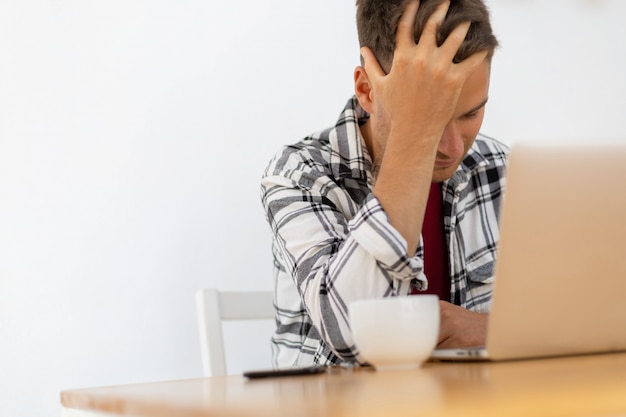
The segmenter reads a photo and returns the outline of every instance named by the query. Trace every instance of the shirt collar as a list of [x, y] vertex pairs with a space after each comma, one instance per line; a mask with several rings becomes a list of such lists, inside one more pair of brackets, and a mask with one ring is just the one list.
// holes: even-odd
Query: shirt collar
[[[338, 179], [347, 177], [355, 179], [372, 179], [372, 161], [359, 128], [369, 119], [369, 115], [359, 104], [357, 99], [354, 95], [347, 103], [339, 117], [335, 126], [330, 130], [328, 138], [332, 150], [331, 159], [331, 167], [334, 177]], [[449, 181], [456, 184], [461, 184], [467, 182], [475, 170], [488, 163], [487, 159], [483, 156], [475, 141], [457, 170]]]
[[371, 176], [372, 162], [359, 127], [364, 124], [369, 118], [369, 114], [361, 107], [355, 95], [347, 103], [338, 120], [335, 126], [330, 130], [328, 139], [332, 150], [330, 162], [334, 177], [338, 179], [347, 177], [357, 179], [366, 179]]
[[[488, 164], [489, 162], [482, 153], [476, 139], [465, 157], [451, 178], [445, 182], [452, 184], [458, 189], [460, 185], [466, 184], [472, 176], [476, 170]], [[481, 138], [481, 134], [478, 134], [477, 139]]]

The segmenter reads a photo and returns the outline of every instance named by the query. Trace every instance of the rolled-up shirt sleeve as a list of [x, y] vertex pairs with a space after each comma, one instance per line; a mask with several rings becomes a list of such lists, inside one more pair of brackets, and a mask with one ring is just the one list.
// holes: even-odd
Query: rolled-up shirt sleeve
[[403, 281], [414, 278], [420, 278], [420, 274], [423, 269], [423, 261], [421, 257], [408, 257], [406, 253], [406, 241], [401, 235], [391, 224], [388, 217], [380, 203], [374, 195], [370, 194], [367, 198], [366, 203], [349, 223], [348, 229], [351, 236], [364, 251], [377, 261], [378, 265], [396, 279]]

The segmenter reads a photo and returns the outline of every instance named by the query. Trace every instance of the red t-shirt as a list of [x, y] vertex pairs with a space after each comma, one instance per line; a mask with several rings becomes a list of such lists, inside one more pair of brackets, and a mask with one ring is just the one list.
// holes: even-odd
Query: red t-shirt
[[424, 219], [422, 231], [423, 244], [424, 248], [424, 270], [425, 274], [428, 279], [428, 289], [425, 291], [418, 291], [417, 294], [437, 294], [441, 300], [450, 301], [451, 296], [450, 292], [451, 280], [449, 270], [449, 261], [448, 248], [445, 235], [442, 188], [442, 183], [433, 183], [431, 186]]

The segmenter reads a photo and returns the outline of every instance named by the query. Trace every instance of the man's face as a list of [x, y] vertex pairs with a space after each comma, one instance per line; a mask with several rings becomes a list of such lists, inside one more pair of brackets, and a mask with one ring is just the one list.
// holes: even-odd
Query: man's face
[[[488, 97], [490, 72], [490, 62], [486, 59], [467, 79], [462, 90], [453, 116], [444, 131], [438, 146], [432, 179], [433, 182], [441, 182], [450, 178], [454, 173], [463, 160], [468, 151], [473, 144], [482, 124], [486, 102]], [[382, 112], [378, 112], [374, 129], [374, 138], [383, 152], [389, 133], [389, 123], [385, 118]]]

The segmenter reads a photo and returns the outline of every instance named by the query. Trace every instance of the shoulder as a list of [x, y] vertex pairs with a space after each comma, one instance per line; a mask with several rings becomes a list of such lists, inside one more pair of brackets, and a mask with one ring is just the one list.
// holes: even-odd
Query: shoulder
[[498, 165], [505, 164], [509, 153], [509, 147], [500, 141], [483, 134], [479, 133], [474, 142], [472, 148], [484, 158]]
[[509, 152], [509, 147], [503, 143], [495, 139], [479, 133], [472, 147], [472, 151], [478, 154], [492, 164], [500, 166], [501, 165], [505, 165]]
[[279, 176], [297, 180], [303, 175], [310, 176], [330, 175], [330, 171], [329, 167], [333, 151], [329, 144], [328, 135], [328, 131], [322, 131], [311, 135], [293, 144], [281, 147], [270, 160], [263, 173], [263, 178]]
[[479, 134], [464, 159], [463, 162], [455, 174], [451, 179], [451, 183], [457, 185], [464, 184], [471, 180], [475, 186], [480, 187], [484, 182], [495, 184], [499, 184], [503, 185], [505, 180], [505, 171], [509, 150], [508, 146], [497, 140], [482, 134]]
[[294, 144], [282, 147], [270, 161], [264, 173], [264, 177], [275, 176], [294, 178], [299, 176], [303, 173], [308, 173], [314, 176], [325, 176], [334, 181], [341, 181], [347, 178], [367, 181], [368, 174], [371, 170], [371, 161], [363, 144], [359, 127], [369, 116], [358, 104], [356, 98], [352, 97], [345, 106], [334, 126], [314, 133]]

